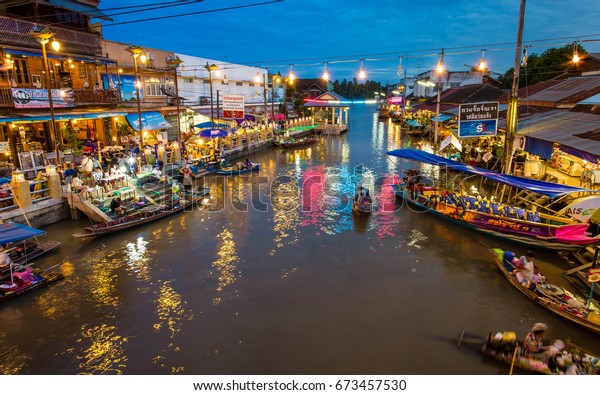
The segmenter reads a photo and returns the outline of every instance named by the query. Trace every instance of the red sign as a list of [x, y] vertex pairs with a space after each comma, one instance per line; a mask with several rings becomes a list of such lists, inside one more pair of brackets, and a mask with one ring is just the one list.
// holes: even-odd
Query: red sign
[[228, 119], [243, 119], [245, 114], [244, 113], [244, 95], [223, 95], [223, 105], [222, 109], [223, 113], [223, 118]]
[[600, 282], [600, 269], [589, 269], [588, 274], [588, 282], [593, 282], [591, 283]]

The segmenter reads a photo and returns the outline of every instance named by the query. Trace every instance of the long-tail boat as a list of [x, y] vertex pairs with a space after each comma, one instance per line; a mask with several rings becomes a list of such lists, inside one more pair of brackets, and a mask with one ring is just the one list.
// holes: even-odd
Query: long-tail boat
[[[562, 250], [577, 250], [600, 242], [600, 236], [591, 236], [587, 231], [587, 224], [556, 216], [546, 216], [538, 211], [499, 202], [483, 200], [479, 197], [462, 194], [433, 185], [424, 185], [420, 171], [408, 169], [402, 181], [393, 185], [396, 196], [415, 208], [464, 227], [530, 247], [557, 251]], [[522, 189], [551, 198], [556, 198], [566, 195], [583, 192], [587, 193], [594, 192], [587, 189], [498, 173], [451, 160], [419, 150], [406, 148], [389, 151], [387, 155], [408, 159], [472, 175], [479, 175], [494, 183], [504, 184], [512, 188]]]

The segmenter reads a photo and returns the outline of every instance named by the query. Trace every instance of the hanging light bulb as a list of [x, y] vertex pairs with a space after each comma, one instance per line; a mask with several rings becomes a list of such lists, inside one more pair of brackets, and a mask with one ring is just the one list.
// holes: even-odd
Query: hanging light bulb
[[60, 44], [53, 36], [53, 39], [51, 43], [52, 48], [57, 52], [60, 50]]
[[255, 77], [254, 79], [256, 83], [259, 83], [261, 79], [259, 72], [257, 72]]
[[397, 73], [400, 77], [402, 74], [402, 68], [403, 70], [402, 63], [403, 57], [399, 57], [399, 64], [397, 69]]
[[327, 68], [327, 62], [325, 62], [324, 65], [324, 71], [322, 75], [322, 79], [326, 81], [329, 81], [329, 74]]
[[436, 67], [436, 71], [439, 75], [440, 74], [444, 72], [443, 59], [444, 53], [444, 49], [442, 48], [438, 62]]
[[578, 48], [577, 41], [575, 41], [573, 45], [573, 56], [572, 60], [575, 64], [579, 62], [580, 60], [580, 58], [578, 54]]
[[522, 67], [526, 67], [527, 65], [528, 58], [528, 54], [527, 47], [525, 47], [523, 51], [523, 56], [521, 64]]
[[291, 64], [290, 63], [289, 74], [288, 76], [290, 83], [294, 83], [293, 82], [295, 79], [296, 78], [293, 72], [293, 65]]
[[482, 55], [481, 54], [481, 59], [478, 66], [479, 71], [484, 71], [487, 69], [487, 65], [484, 58], [486, 49], [485, 51], [485, 49], [481, 51]]
[[359, 73], [358, 75], [359, 79], [365, 79], [367, 75], [363, 67], [363, 63], [364, 59], [361, 59], [360, 62], [360, 66]]

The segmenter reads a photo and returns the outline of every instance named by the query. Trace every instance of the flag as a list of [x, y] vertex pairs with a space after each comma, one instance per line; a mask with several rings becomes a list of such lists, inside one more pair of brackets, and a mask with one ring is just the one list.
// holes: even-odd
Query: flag
[[407, 144], [406, 143], [406, 148], [409, 148], [411, 145], [412, 140], [409, 140]]

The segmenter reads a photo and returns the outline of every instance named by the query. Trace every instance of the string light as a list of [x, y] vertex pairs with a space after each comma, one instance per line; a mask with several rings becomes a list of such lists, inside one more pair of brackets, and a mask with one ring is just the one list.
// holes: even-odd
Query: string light
[[328, 81], [329, 81], [330, 77], [327, 69], [327, 62], [325, 62], [324, 65], [324, 71], [322, 77], [323, 80]]
[[289, 73], [288, 78], [291, 84], [292, 83], [293, 83], [296, 77], [295, 76], [293, 72], [293, 66], [291, 63], [289, 66]]
[[484, 71], [487, 69], [487, 65], [484, 58], [486, 49], [483, 49], [481, 52], [481, 59], [478, 66], [479, 71]]
[[367, 75], [363, 67], [363, 63], [364, 59], [361, 59], [360, 62], [360, 67], [358, 77], [360, 79], [365, 79]]
[[572, 59], [573, 63], [577, 64], [580, 60], [580, 58], [578, 54], [578, 45], [576, 40], [573, 45], [573, 57]]

